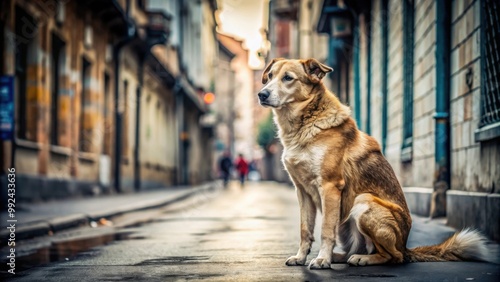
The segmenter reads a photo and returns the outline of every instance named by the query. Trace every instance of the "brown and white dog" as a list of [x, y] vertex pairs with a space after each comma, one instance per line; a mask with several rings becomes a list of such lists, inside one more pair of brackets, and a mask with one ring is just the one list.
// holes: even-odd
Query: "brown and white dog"
[[[411, 218], [402, 189], [391, 167], [381, 152], [380, 146], [374, 138], [358, 130], [348, 107], [342, 104], [337, 97], [324, 86], [321, 79], [333, 69], [313, 59], [303, 60], [274, 59], [263, 72], [262, 81], [265, 85], [258, 94], [260, 104], [273, 109], [275, 122], [279, 129], [278, 133], [284, 148], [282, 160], [296, 188], [300, 210], [300, 246], [297, 254], [286, 259], [286, 265], [304, 265], [314, 239], [313, 232], [317, 210], [322, 211], [321, 244], [319, 255], [308, 264], [311, 269], [330, 268], [331, 262], [346, 262], [353, 265], [366, 265], [423, 261], [489, 260], [486, 239], [476, 231], [466, 230], [458, 233], [439, 245], [407, 249], [406, 245], [411, 226]], [[333, 253], [335, 246], [343, 248], [343, 252]]]

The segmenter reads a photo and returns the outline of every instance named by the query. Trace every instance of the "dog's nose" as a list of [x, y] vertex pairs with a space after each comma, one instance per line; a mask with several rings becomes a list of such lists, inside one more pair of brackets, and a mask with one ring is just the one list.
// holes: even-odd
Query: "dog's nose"
[[270, 91], [266, 89], [263, 90], [258, 93], [258, 96], [260, 101], [264, 101], [267, 100], [267, 99], [270, 95]]

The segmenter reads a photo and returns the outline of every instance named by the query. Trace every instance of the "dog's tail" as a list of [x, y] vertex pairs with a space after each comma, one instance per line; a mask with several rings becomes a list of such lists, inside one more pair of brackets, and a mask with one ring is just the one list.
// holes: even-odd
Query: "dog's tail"
[[480, 233], [477, 230], [466, 229], [456, 233], [441, 244], [430, 246], [425, 246], [407, 249], [405, 256], [405, 261], [410, 262], [427, 262], [450, 261], [467, 261], [469, 260], [494, 262], [493, 256], [486, 245], [488, 240]]

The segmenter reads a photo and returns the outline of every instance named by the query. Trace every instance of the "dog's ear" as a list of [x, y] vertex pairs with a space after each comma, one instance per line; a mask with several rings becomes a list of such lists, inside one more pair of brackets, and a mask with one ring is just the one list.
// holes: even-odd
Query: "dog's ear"
[[285, 59], [283, 58], [276, 58], [272, 60], [265, 69], [262, 75], [262, 84], [266, 84], [268, 81], [268, 74], [273, 65], [278, 61], [283, 60]]
[[328, 73], [333, 71], [333, 68], [331, 68], [321, 63], [315, 59], [311, 58], [302, 62], [306, 73], [308, 75], [311, 82], [315, 83], [319, 83], [324, 76]]

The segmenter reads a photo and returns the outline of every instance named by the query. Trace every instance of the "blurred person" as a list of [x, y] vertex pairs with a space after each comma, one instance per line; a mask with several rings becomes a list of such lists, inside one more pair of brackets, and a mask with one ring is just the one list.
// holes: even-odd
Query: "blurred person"
[[244, 185], [245, 179], [249, 171], [249, 167], [248, 162], [244, 159], [243, 154], [240, 153], [238, 157], [235, 162], [235, 165], [238, 172], [241, 186], [242, 188]]
[[219, 161], [219, 167], [221, 176], [223, 180], [224, 187], [227, 187], [228, 181], [229, 181], [232, 164], [231, 156], [229, 151], [225, 151], [223, 155]]

